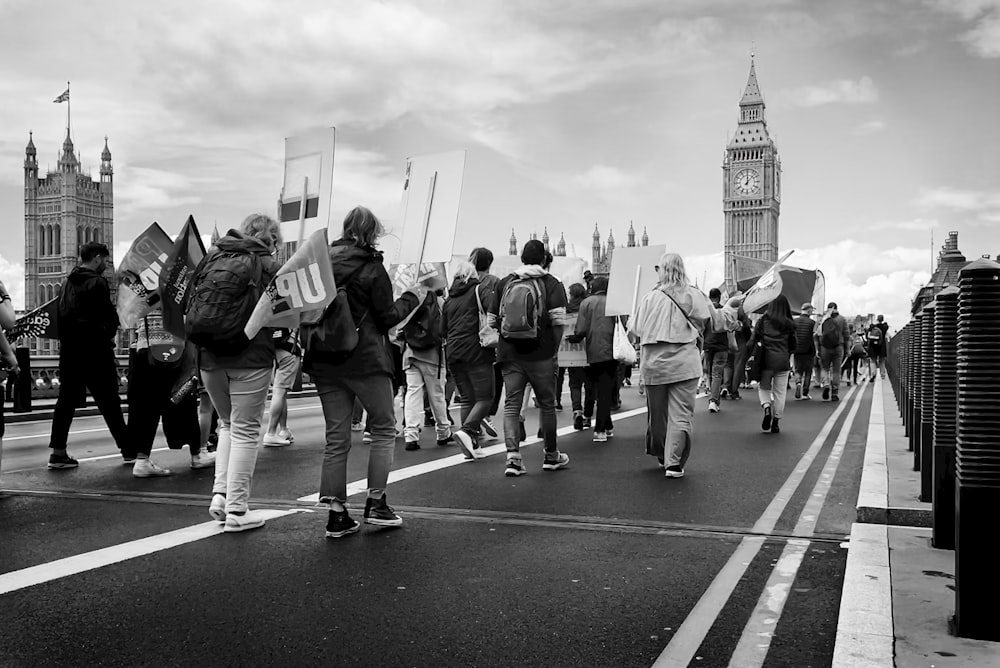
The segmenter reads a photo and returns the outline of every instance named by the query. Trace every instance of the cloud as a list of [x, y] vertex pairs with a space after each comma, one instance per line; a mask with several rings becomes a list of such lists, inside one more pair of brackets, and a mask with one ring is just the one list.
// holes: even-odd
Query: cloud
[[612, 199], [618, 199], [628, 195], [633, 189], [641, 184], [643, 180], [641, 175], [630, 174], [616, 167], [599, 164], [591, 167], [585, 172], [574, 177], [575, 184], [601, 197]]
[[885, 129], [886, 125], [884, 121], [876, 119], [874, 119], [861, 124], [855, 129], [854, 134], [859, 135], [867, 135], [879, 132]]
[[971, 214], [978, 220], [978, 224], [983, 224], [1000, 222], [1000, 191], [994, 192], [960, 189], [948, 187], [938, 187], [930, 190], [920, 195], [916, 200], [917, 205], [926, 209], [943, 209], [955, 212]]
[[869, 223], [861, 223], [858, 227], [865, 230], [872, 231], [928, 231], [942, 227], [940, 221], [933, 219], [917, 218], [910, 220], [882, 220]]
[[15, 309], [20, 310], [24, 309], [25, 301], [25, 293], [24, 268], [23, 264], [11, 262], [0, 254], [0, 279], [10, 296]]
[[784, 108], [809, 108], [832, 104], [871, 104], [877, 102], [879, 98], [878, 91], [872, 79], [868, 76], [864, 76], [856, 81], [844, 79], [813, 85], [809, 85], [796, 88], [779, 90], [775, 95], [775, 105]]
[[956, 15], [963, 21], [972, 23], [972, 27], [960, 36], [960, 40], [965, 44], [968, 51], [973, 55], [983, 58], [1000, 58], [1000, 0], [936, 0], [935, 5], [941, 10]]

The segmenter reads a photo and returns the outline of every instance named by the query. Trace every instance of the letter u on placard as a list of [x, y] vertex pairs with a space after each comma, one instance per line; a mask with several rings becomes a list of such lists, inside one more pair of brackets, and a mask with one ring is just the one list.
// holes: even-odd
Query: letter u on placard
[[321, 278], [320, 269], [317, 263], [312, 263], [306, 268], [300, 268], [296, 270], [299, 287], [303, 301], [310, 304], [321, 303], [326, 297], [326, 290]]

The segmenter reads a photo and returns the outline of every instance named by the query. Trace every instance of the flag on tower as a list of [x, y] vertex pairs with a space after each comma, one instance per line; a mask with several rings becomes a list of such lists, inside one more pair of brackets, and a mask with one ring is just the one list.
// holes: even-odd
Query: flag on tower
[[68, 86], [65, 91], [52, 101], [55, 103], [60, 103], [64, 102], [69, 101], [70, 97], [70, 90]]

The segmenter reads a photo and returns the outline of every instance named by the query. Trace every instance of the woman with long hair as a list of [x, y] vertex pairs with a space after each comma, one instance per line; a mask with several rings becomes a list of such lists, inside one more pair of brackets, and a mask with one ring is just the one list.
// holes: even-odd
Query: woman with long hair
[[693, 418], [697, 386], [702, 373], [701, 355], [697, 343], [706, 331], [724, 331], [736, 327], [742, 297], [734, 297], [722, 308], [716, 309], [705, 294], [689, 284], [682, 258], [674, 253], [666, 253], [659, 259], [659, 284], [643, 297], [629, 325], [632, 335], [640, 341], [640, 376], [645, 389], [648, 421], [646, 437], [646, 453], [656, 457], [664, 468], [666, 477], [680, 478], [685, 475], [684, 467], [692, 448]]
[[387, 503], [385, 491], [393, 460], [396, 433], [393, 400], [394, 362], [388, 333], [422, 303], [427, 295], [427, 288], [413, 285], [394, 301], [392, 284], [376, 245], [384, 233], [383, 225], [369, 209], [360, 206], [351, 210], [344, 219], [341, 237], [331, 244], [330, 255], [337, 287], [344, 290], [358, 338], [356, 347], [349, 353], [324, 349], [322, 342], [309, 342], [303, 329], [304, 369], [314, 381], [321, 403], [326, 424], [326, 441], [320, 481], [320, 502], [329, 506], [326, 537], [339, 538], [358, 531], [360, 526], [347, 512], [347, 463], [351, 445], [351, 430], [355, 399], [359, 399], [367, 413], [371, 439], [367, 475], [367, 499], [363, 517], [365, 523], [381, 526], [401, 526], [402, 520]]
[[763, 348], [763, 362], [762, 373], [758, 388], [758, 393], [763, 412], [761, 427], [764, 432], [780, 433], [779, 422], [783, 415], [790, 371], [790, 358], [796, 343], [795, 327], [787, 297], [780, 295], [768, 305], [764, 314], [758, 321], [749, 344], [750, 348], [760, 342]]
[[[216, 452], [213, 496], [209, 511], [214, 519], [225, 522], [224, 532], [239, 532], [264, 526], [264, 518], [249, 508], [250, 489], [261, 437], [262, 420], [275, 356], [272, 328], [263, 328], [246, 346], [227, 352], [199, 347], [199, 359], [202, 381], [219, 416], [218, 443]], [[279, 267], [273, 255], [282, 242], [279, 223], [264, 214], [252, 214], [243, 220], [238, 230], [231, 230], [210, 249], [203, 266], [226, 254], [256, 255], [261, 263], [261, 283], [266, 286], [276, 274]]]
[[445, 347], [448, 368], [457, 386], [460, 397], [460, 411], [461, 427], [453, 433], [467, 459], [482, 458], [479, 441], [483, 418], [487, 417], [494, 398], [494, 380], [493, 369], [495, 354], [492, 349], [483, 347], [480, 337], [480, 315], [487, 315], [492, 305], [493, 291], [480, 283], [478, 272], [472, 263], [464, 261], [457, 266], [452, 284], [442, 310], [442, 335], [446, 342]]

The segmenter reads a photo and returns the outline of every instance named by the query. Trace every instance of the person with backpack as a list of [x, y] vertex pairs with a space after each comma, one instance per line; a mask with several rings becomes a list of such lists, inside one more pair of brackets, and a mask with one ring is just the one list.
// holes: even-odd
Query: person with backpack
[[783, 416], [787, 389], [791, 355], [797, 343], [796, 331], [787, 297], [779, 294], [766, 308], [765, 312], [756, 324], [749, 345], [762, 344], [763, 358], [761, 378], [758, 385], [758, 394], [763, 413], [761, 425], [762, 432], [780, 433], [779, 422]]
[[68, 435], [77, 406], [83, 405], [89, 389], [127, 465], [135, 462], [127, 457], [129, 448], [127, 428], [121, 407], [118, 366], [115, 356], [115, 339], [120, 323], [108, 283], [104, 276], [110, 253], [105, 243], [87, 242], [80, 247], [81, 264], [74, 269], [63, 283], [60, 292], [57, 315], [60, 345], [59, 360], [60, 387], [51, 426], [49, 469], [60, 470], [78, 467], [78, 462], [67, 454]]
[[299, 371], [301, 350], [298, 341], [297, 331], [289, 328], [279, 328], [272, 331], [276, 356], [267, 426], [263, 439], [263, 445], [271, 447], [285, 447], [294, 442], [294, 436], [287, 426], [288, 408], [288, 392], [292, 389]]
[[395, 438], [395, 418], [393, 400], [394, 363], [388, 333], [425, 301], [428, 291], [422, 284], [409, 287], [394, 301], [392, 283], [376, 245], [385, 232], [382, 223], [368, 208], [358, 206], [351, 210], [344, 218], [341, 237], [331, 244], [330, 256], [338, 292], [319, 323], [301, 325], [300, 339], [304, 352], [304, 370], [314, 380], [326, 423], [326, 438], [320, 482], [320, 503], [329, 506], [326, 537], [339, 538], [357, 532], [361, 525], [350, 516], [347, 507], [347, 461], [352, 446], [351, 429], [355, 398], [359, 399], [367, 413], [371, 436], [367, 472], [367, 499], [363, 515], [364, 523], [386, 527], [400, 527], [404, 521], [388, 504], [385, 491], [393, 461]]
[[865, 345], [867, 353], [867, 372], [870, 381], [874, 381], [876, 373], [881, 372], [883, 379], [885, 375], [884, 361], [886, 346], [886, 334], [888, 327], [884, 321], [884, 317], [881, 314], [877, 316], [877, 321], [869, 326], [866, 332], [865, 341]]
[[259, 299], [279, 268], [273, 255], [282, 242], [280, 225], [265, 214], [251, 214], [244, 219], [238, 229], [232, 229], [216, 241], [193, 273], [186, 298], [185, 327], [188, 340], [197, 346], [202, 380], [219, 418], [213, 494], [209, 512], [214, 519], [224, 522], [224, 532], [240, 532], [262, 527], [265, 518], [249, 508], [251, 484], [262, 434], [262, 420], [275, 357], [272, 328], [263, 328], [250, 340], [244, 333], [244, 328]]
[[421, 427], [425, 422], [424, 403], [426, 399], [432, 415], [438, 446], [444, 446], [453, 442], [449, 413], [445, 398], [445, 361], [443, 349], [441, 291], [429, 291], [418, 309], [400, 331], [400, 338], [403, 342], [403, 364], [407, 387], [404, 405], [404, 438], [406, 450], [418, 450]]
[[619, 363], [614, 357], [613, 344], [616, 317], [606, 315], [608, 278], [599, 275], [592, 280], [591, 293], [581, 304], [576, 322], [574, 334], [566, 337], [569, 342], [576, 343], [586, 340], [586, 351], [588, 364], [587, 375], [596, 395], [596, 418], [594, 424], [593, 442], [604, 443], [614, 436], [611, 414], [615, 400], [615, 387], [618, 379]]
[[811, 316], [815, 310], [811, 302], [804, 302], [800, 309], [800, 313], [794, 320], [795, 334], [796, 338], [793, 355], [793, 359], [795, 378], [795, 392], [794, 396], [796, 400], [810, 400], [809, 393], [812, 381], [812, 374], [816, 350], [814, 338], [815, 322]]
[[860, 361], [868, 355], [862, 338], [860, 333], [856, 332], [853, 325], [849, 325], [849, 343], [847, 349], [848, 353], [842, 367], [842, 375], [846, 376], [848, 386], [859, 384], [858, 375]]
[[665, 253], [658, 264], [659, 283], [652, 291], [643, 296], [630, 323], [630, 332], [640, 345], [640, 369], [647, 405], [646, 453], [656, 457], [667, 478], [682, 478], [685, 474], [684, 467], [692, 449], [693, 423], [697, 387], [702, 373], [701, 355], [698, 343], [705, 331], [727, 331], [736, 327], [742, 297], [733, 297], [720, 309], [715, 308], [706, 295], [689, 284], [682, 257], [674, 253]]
[[505, 392], [504, 433], [507, 453], [504, 475], [514, 477], [527, 473], [520, 451], [521, 416], [526, 386], [530, 383], [539, 404], [542, 437], [544, 441], [543, 471], [555, 471], [568, 466], [569, 456], [558, 451], [556, 429], [556, 357], [562, 337], [565, 322], [566, 294], [563, 284], [542, 267], [546, 260], [546, 251], [542, 241], [532, 240], [526, 243], [520, 257], [522, 264], [515, 272], [500, 281], [497, 293], [500, 297], [493, 305], [491, 323], [499, 331], [498, 360], [503, 371]]
[[[704, 373], [708, 376], [709, 402], [708, 407], [709, 413], [718, 413], [720, 409], [721, 395], [726, 366], [729, 354], [729, 334], [727, 330], [718, 332], [707, 332], [704, 337], [703, 362]], [[712, 287], [709, 292], [709, 298], [716, 310], [721, 308], [721, 290]]]
[[446, 344], [448, 366], [458, 388], [461, 426], [453, 433], [467, 459], [483, 458], [479, 443], [482, 424], [493, 402], [495, 353], [490, 344], [495, 342], [483, 338], [481, 315], [487, 314], [492, 305], [493, 292], [481, 284], [474, 265], [469, 262], [460, 262], [456, 269], [453, 283], [443, 307], [441, 325]]
[[822, 370], [823, 401], [839, 401], [839, 389], [841, 381], [841, 366], [844, 360], [845, 352], [849, 350], [850, 341], [848, 325], [844, 317], [840, 315], [835, 302], [829, 302], [826, 314], [817, 327], [815, 337], [816, 347], [819, 353]]

